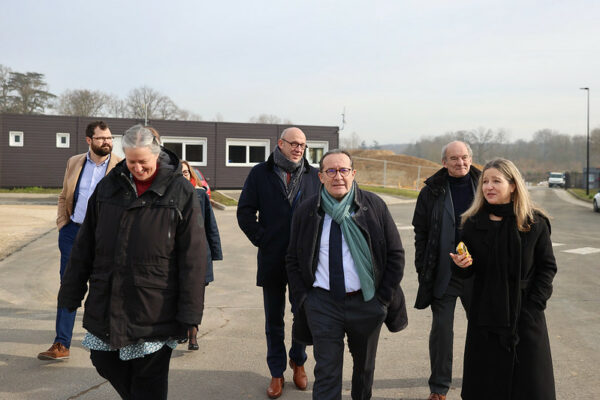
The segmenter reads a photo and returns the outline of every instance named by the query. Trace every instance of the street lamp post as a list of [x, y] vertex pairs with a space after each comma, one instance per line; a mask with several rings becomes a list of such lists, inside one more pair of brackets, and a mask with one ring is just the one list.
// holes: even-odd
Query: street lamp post
[[586, 196], [589, 196], [589, 168], [590, 170], [589, 162], [590, 158], [589, 151], [589, 142], [590, 144], [589, 135], [589, 112], [590, 108], [589, 104], [589, 91], [590, 93], [589, 87], [582, 87], [584, 88], [580, 88], [580, 90], [586, 90], [587, 94], [587, 125], [586, 148], [586, 172], [585, 176], [586, 184]]

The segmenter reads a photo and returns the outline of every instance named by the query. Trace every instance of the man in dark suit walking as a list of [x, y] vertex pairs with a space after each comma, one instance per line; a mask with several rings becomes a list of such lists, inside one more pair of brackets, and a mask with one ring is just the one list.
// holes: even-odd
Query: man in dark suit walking
[[341, 399], [344, 344], [344, 336], [348, 337], [348, 346], [353, 358], [352, 400], [365, 400], [371, 398], [377, 348], [381, 327], [384, 320], [392, 332], [406, 327], [406, 312], [403, 294], [399, 284], [402, 278], [404, 266], [404, 251], [397, 228], [385, 203], [375, 194], [361, 190], [354, 181], [355, 172], [350, 154], [341, 150], [332, 150], [321, 158], [319, 177], [323, 185], [320, 193], [304, 201], [294, 215], [286, 266], [288, 274], [293, 309], [297, 320], [295, 332], [307, 332], [300, 328], [301, 322], [305, 322], [312, 338], [316, 363], [314, 374], [313, 400]]
[[[265, 313], [265, 328], [267, 343], [267, 362], [272, 378], [267, 391], [269, 398], [276, 398], [281, 396], [284, 383], [283, 373], [286, 368], [287, 360], [284, 327], [285, 296], [287, 283], [287, 276], [285, 268], [285, 255], [289, 240], [291, 219], [298, 204], [305, 198], [317, 193], [320, 185], [316, 169], [310, 166], [304, 155], [306, 147], [306, 137], [300, 128], [292, 127], [283, 131], [275, 149], [266, 161], [254, 166], [246, 179], [238, 204], [237, 212], [238, 224], [252, 243], [258, 247], [258, 260], [257, 285], [262, 287]], [[289, 353], [289, 364], [293, 371], [293, 380], [298, 389], [303, 390], [307, 388], [307, 378], [303, 366], [307, 358], [304, 345], [293, 341]]]

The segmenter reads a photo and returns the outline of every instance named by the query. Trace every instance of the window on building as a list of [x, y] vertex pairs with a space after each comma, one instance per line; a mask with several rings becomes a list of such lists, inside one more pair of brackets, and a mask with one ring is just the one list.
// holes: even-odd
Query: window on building
[[10, 131], [9, 134], [9, 146], [14, 147], [23, 147], [24, 145], [24, 133], [20, 131]]
[[112, 154], [113, 154], [121, 158], [125, 158], [125, 155], [123, 151], [122, 144], [122, 136], [120, 135], [116, 135], [112, 134], [113, 140], [113, 147], [111, 155]]
[[264, 161], [268, 158], [270, 146], [269, 140], [237, 139], [226, 139], [226, 166], [252, 166]]
[[310, 164], [317, 167], [322, 157], [328, 150], [328, 141], [307, 141], [308, 148], [306, 151], [306, 157]]
[[70, 146], [70, 133], [57, 133], [56, 136], [56, 147], [59, 148], [69, 148]]
[[206, 166], [207, 164], [206, 160], [207, 156], [207, 138], [167, 137], [169, 136], [161, 136], [163, 147], [175, 153], [180, 159], [188, 161], [192, 166]]

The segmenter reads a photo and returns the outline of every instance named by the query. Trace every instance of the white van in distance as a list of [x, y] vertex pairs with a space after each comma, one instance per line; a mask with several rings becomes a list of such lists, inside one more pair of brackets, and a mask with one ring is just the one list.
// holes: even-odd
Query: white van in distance
[[551, 187], [556, 186], [560, 187], [565, 188], [565, 184], [566, 182], [565, 178], [565, 174], [561, 172], [550, 172], [550, 174], [548, 180], [548, 186]]

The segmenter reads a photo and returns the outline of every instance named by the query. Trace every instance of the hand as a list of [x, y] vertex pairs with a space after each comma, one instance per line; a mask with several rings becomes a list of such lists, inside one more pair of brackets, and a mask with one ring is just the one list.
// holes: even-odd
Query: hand
[[472, 265], [473, 261], [471, 256], [469, 255], [471, 254], [465, 254], [461, 255], [457, 254], [449, 253], [450, 256], [456, 265], [461, 268], [466, 268]]

